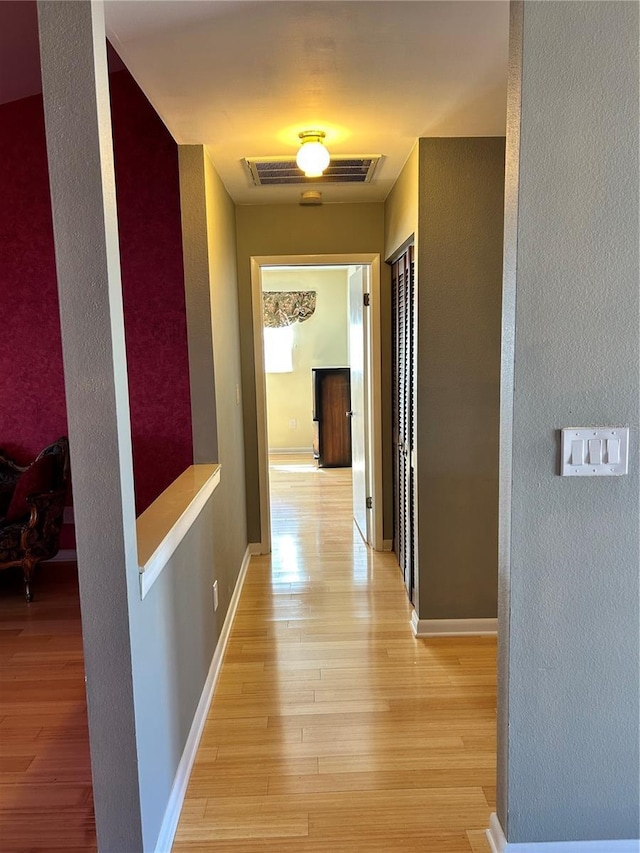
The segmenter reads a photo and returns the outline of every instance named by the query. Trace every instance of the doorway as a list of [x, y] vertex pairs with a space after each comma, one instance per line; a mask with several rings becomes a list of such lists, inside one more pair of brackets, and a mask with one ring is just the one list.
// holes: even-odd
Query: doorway
[[351, 255], [276, 256], [251, 257], [256, 411], [258, 455], [261, 540], [256, 550], [260, 553], [270, 553], [271, 547], [269, 488], [269, 454], [267, 420], [267, 399], [264, 348], [263, 292], [263, 273], [269, 269], [280, 268], [330, 267], [363, 268], [361, 279], [362, 291], [360, 301], [366, 312], [366, 323], [362, 324], [360, 363], [363, 371], [362, 392], [363, 398], [359, 404], [352, 400], [353, 430], [363, 429], [363, 459], [355, 466], [367, 479], [364, 497], [358, 490], [359, 499], [363, 497], [364, 525], [363, 538], [375, 550], [383, 550], [382, 513], [382, 470], [380, 344], [380, 257], [376, 254], [356, 254]]

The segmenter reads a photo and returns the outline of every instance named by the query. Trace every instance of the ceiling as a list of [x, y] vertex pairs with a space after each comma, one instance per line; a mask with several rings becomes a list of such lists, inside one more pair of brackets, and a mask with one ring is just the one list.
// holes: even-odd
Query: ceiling
[[277, 0], [105, 0], [108, 37], [178, 143], [204, 143], [228, 191], [238, 204], [297, 203], [305, 187], [254, 187], [242, 159], [246, 157], [295, 156], [300, 130], [324, 129], [327, 147], [334, 155], [384, 155], [371, 184], [319, 185], [325, 202], [384, 201], [419, 136], [497, 136], [505, 134], [506, 91], [509, 13], [507, 0], [372, 0]]
[[[505, 133], [509, 3], [505, 0], [258, 0], [104, 0], [108, 36], [178, 143], [204, 143], [232, 198], [239, 204], [297, 203], [306, 185], [254, 187], [243, 157], [295, 157], [300, 130], [323, 129], [328, 148], [335, 155], [383, 155], [371, 184], [317, 184], [325, 202], [384, 201], [419, 136], [497, 136]], [[36, 3], [23, 0], [1, 0], [0, 5], [0, 53], [6, 73], [0, 75], [0, 104], [40, 92]]]

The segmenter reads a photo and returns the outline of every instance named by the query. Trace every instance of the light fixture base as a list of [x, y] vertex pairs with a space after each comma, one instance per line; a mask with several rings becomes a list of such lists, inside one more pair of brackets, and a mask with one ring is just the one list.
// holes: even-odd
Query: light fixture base
[[326, 132], [319, 130], [308, 130], [299, 133], [298, 135], [301, 142], [307, 142], [318, 141], [320, 142], [326, 138]]
[[298, 166], [305, 174], [309, 178], [320, 177], [330, 162], [330, 156], [324, 144], [323, 140], [326, 134], [322, 131], [318, 130], [309, 130], [299, 133], [300, 145], [296, 158], [296, 162]]

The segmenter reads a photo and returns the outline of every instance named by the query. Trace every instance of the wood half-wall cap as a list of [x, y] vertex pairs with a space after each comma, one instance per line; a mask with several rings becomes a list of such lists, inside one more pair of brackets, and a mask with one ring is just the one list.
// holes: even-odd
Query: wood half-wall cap
[[217, 463], [190, 465], [139, 517], [136, 522], [138, 562], [140, 572], [141, 596], [143, 598], [197, 518], [220, 481], [221, 465]]

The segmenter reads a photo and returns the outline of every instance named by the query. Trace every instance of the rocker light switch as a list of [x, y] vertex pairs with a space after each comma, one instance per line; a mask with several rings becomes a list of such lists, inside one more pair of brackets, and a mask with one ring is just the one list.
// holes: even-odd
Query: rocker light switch
[[619, 464], [620, 460], [620, 440], [611, 438], [606, 440], [607, 450], [607, 462], [611, 465]]
[[589, 465], [600, 465], [602, 462], [602, 439], [592, 439], [588, 441], [589, 453]]
[[[616, 476], [628, 474], [628, 451], [629, 431], [627, 427], [573, 427], [561, 429], [561, 476]], [[585, 460], [585, 448], [587, 452]]]
[[581, 466], [584, 462], [584, 441], [580, 439], [576, 439], [571, 441], [571, 464], [574, 466]]

